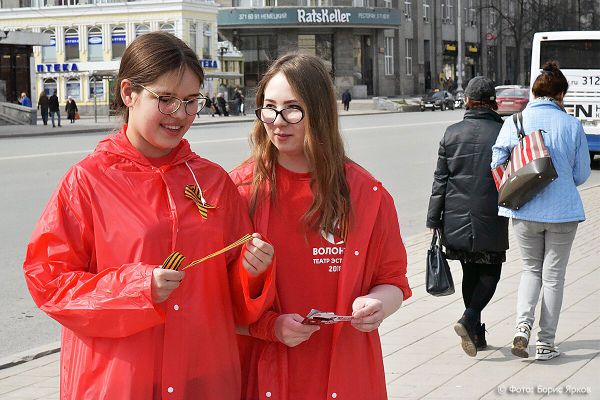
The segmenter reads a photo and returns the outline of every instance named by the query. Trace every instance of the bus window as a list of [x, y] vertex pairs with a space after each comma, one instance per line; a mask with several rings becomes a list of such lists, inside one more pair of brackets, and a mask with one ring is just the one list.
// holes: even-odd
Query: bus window
[[539, 62], [540, 66], [549, 60], [558, 60], [561, 69], [598, 69], [600, 65], [600, 41], [596, 40], [556, 40], [554, 41], [542, 41], [540, 44], [540, 57]]

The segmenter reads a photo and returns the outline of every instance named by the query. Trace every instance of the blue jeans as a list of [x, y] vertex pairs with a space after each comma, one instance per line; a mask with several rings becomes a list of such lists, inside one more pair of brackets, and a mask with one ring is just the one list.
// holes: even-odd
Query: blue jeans
[[60, 112], [59, 110], [57, 111], [52, 111], [50, 112], [52, 124], [53, 128], [55, 125], [55, 123], [54, 116], [56, 112], [58, 119], [58, 126], [61, 126], [61, 121]]

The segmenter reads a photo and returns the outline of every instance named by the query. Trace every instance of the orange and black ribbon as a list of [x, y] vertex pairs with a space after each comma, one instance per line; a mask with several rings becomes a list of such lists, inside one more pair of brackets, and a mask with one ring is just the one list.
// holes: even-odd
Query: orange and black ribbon
[[196, 204], [203, 219], [207, 220], [208, 214], [208, 209], [213, 209], [217, 207], [209, 204], [204, 198], [201, 191], [198, 186], [194, 185], [187, 185], [185, 188], [185, 196], [190, 199]]
[[184, 270], [230, 250], [245, 243], [253, 238], [251, 234], [246, 234], [241, 238], [227, 246], [200, 259], [194, 261], [189, 264], [183, 268], [180, 268], [183, 261], [185, 257], [180, 253], [176, 251], [169, 255], [162, 265], [162, 268], [166, 269], [177, 270]]

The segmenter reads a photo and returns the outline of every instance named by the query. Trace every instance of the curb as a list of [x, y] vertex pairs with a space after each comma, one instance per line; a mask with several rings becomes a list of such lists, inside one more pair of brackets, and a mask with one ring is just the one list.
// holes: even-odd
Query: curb
[[60, 352], [60, 342], [54, 342], [49, 344], [38, 347], [28, 350], [9, 356], [0, 359], [0, 370], [12, 367], [30, 361], [55, 353]]

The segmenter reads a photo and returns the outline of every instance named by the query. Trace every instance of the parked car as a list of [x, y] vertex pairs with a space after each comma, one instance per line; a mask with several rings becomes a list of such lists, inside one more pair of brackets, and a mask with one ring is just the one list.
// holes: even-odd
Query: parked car
[[420, 110], [424, 111], [427, 109], [434, 111], [437, 109], [443, 111], [448, 108], [453, 110], [455, 106], [454, 97], [447, 90], [441, 90], [428, 93], [423, 97], [420, 103]]
[[496, 86], [496, 101], [498, 105], [498, 114], [503, 115], [510, 115], [522, 111], [528, 103], [529, 99], [529, 87], [516, 85]]

